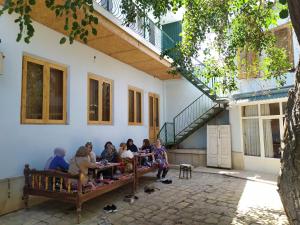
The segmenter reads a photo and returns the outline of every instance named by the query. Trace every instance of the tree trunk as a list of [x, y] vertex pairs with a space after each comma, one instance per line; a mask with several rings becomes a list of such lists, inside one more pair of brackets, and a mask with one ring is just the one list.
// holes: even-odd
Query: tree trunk
[[[284, 135], [284, 140], [285, 146], [283, 150], [283, 157], [281, 161], [281, 174], [278, 185], [279, 187], [279, 191], [284, 208], [289, 220], [291, 225], [300, 225], [300, 60], [296, 69], [295, 86], [289, 91], [287, 107], [286, 112], [286, 117]], [[297, 38], [300, 45], [300, 0], [288, 0], [288, 4], [290, 16]]]

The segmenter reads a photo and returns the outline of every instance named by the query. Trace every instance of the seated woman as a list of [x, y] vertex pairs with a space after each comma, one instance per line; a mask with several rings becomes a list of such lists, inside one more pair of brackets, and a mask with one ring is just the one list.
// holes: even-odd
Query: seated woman
[[135, 156], [133, 154], [129, 149], [128, 151], [127, 147], [126, 143], [122, 143], [120, 144], [119, 155], [121, 163], [125, 163], [123, 164], [125, 168], [125, 172], [132, 172], [133, 168], [132, 161], [129, 159], [131, 159]]
[[128, 139], [127, 142], [127, 149], [131, 151], [132, 152], [138, 152], [138, 149], [136, 145], [134, 144], [132, 139]]
[[112, 143], [109, 141], [108, 143], [107, 141], [104, 147], [105, 149], [102, 151], [101, 156], [101, 160], [107, 160], [108, 162], [115, 163], [117, 162], [117, 159], [118, 155], [116, 150]]
[[141, 148], [142, 151], [145, 151], [145, 153], [151, 153], [152, 151], [153, 146], [151, 145], [149, 139], [144, 139], [143, 142], [143, 144]]
[[93, 152], [93, 147], [92, 142], [87, 142], [85, 145], [86, 148], [88, 149], [89, 153], [90, 162], [95, 163], [96, 163], [96, 155], [94, 151]]
[[[78, 148], [78, 149], [75, 156], [70, 160], [70, 163], [68, 172], [73, 175], [78, 175], [81, 171], [83, 175], [82, 183], [83, 181], [83, 185], [87, 184], [89, 182], [88, 171], [89, 168], [96, 168], [99, 166], [95, 163], [91, 163], [90, 161], [89, 154], [89, 150], [84, 146], [82, 146]], [[94, 187], [93, 184], [92, 187]]]
[[166, 176], [168, 172], [168, 159], [166, 151], [166, 148], [163, 146], [162, 145], [160, 139], [157, 139], [153, 149], [156, 162], [158, 165], [158, 169], [157, 178], [159, 181], [162, 177], [164, 179]]
[[[145, 153], [152, 153], [153, 151], [153, 147], [150, 143], [149, 139], [144, 139], [143, 142], [143, 144], [141, 148], [141, 151]], [[153, 161], [154, 161], [154, 159], [150, 157], [147, 156], [142, 159], [142, 165], [147, 166], [151, 166]]]
[[66, 150], [62, 148], [55, 148], [54, 151], [54, 156], [50, 157], [47, 161], [45, 166], [45, 170], [57, 170], [64, 171], [64, 172], [68, 171], [69, 165], [65, 160], [64, 158], [66, 153]]
[[128, 151], [126, 143], [121, 143], [120, 146], [119, 153], [120, 157], [124, 159], [124, 158], [128, 158], [132, 159], [134, 157], [133, 153], [129, 150]]

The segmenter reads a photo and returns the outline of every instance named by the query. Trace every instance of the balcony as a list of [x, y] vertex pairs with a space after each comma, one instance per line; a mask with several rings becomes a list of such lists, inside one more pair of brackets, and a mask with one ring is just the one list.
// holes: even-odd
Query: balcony
[[[88, 41], [87, 45], [108, 55], [116, 59], [132, 66], [146, 73], [162, 80], [179, 78], [168, 73], [170, 69], [171, 64], [169, 60], [160, 58], [160, 54], [165, 45], [170, 46], [174, 41], [165, 33], [149, 18], [143, 19], [139, 19], [128, 27], [123, 26], [124, 16], [121, 12], [120, 6], [121, 4], [121, 0], [95, 0], [94, 3], [95, 10], [94, 14], [98, 17], [99, 23], [97, 26], [98, 34], [97, 36], [90, 35]], [[48, 10], [45, 5], [44, 1], [38, 1], [31, 14], [32, 18], [37, 22], [42, 24], [63, 34], [66, 34], [64, 27], [65, 18], [56, 17], [54, 12]], [[3, 4], [5, 0], [0, 0], [0, 4]], [[63, 2], [63, 0], [56, 0], [56, 2]], [[147, 28], [142, 25], [147, 24]]]

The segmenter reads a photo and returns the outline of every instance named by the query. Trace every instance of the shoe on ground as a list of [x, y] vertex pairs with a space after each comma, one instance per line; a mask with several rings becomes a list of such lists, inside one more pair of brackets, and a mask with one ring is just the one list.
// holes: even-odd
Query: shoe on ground
[[112, 211], [113, 212], [117, 212], [118, 211], [116, 206], [115, 206], [113, 203], [110, 207]]
[[171, 184], [172, 182], [172, 180], [166, 179], [168, 180], [163, 180], [162, 183], [167, 184]]
[[111, 206], [107, 205], [102, 209], [107, 213], [110, 213], [114, 211], [112, 209]]

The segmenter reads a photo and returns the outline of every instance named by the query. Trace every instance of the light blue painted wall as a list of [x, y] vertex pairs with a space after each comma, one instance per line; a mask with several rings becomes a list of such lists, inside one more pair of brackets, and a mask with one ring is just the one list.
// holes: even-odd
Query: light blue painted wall
[[[36, 31], [31, 44], [15, 43], [18, 28], [14, 21], [15, 17], [5, 15], [0, 17], [0, 52], [4, 52], [4, 75], [0, 77], [0, 150], [1, 154], [0, 161], [0, 179], [22, 175], [25, 162], [36, 168], [43, 168], [46, 161], [53, 153], [53, 149], [59, 146], [67, 149], [66, 159], [70, 159], [78, 147], [88, 141], [93, 141], [96, 153], [100, 154], [106, 141], [110, 140], [116, 145], [130, 137], [136, 140], [136, 145], [141, 146], [142, 140], [148, 136], [148, 93], [153, 92], [161, 95], [161, 109], [164, 105], [163, 90], [163, 82], [147, 74], [97, 51], [83, 44], [77, 42], [72, 45], [60, 45], [59, 41], [62, 35], [44, 26], [34, 23]], [[28, 53], [63, 64], [68, 66], [68, 125], [20, 125], [22, 64], [22, 57], [24, 53]], [[94, 73], [112, 79], [114, 83], [113, 100], [113, 125], [87, 125], [87, 72]], [[143, 115], [144, 124], [140, 126], [128, 126], [128, 84], [144, 90]], [[165, 120], [161, 111], [161, 125]]]

